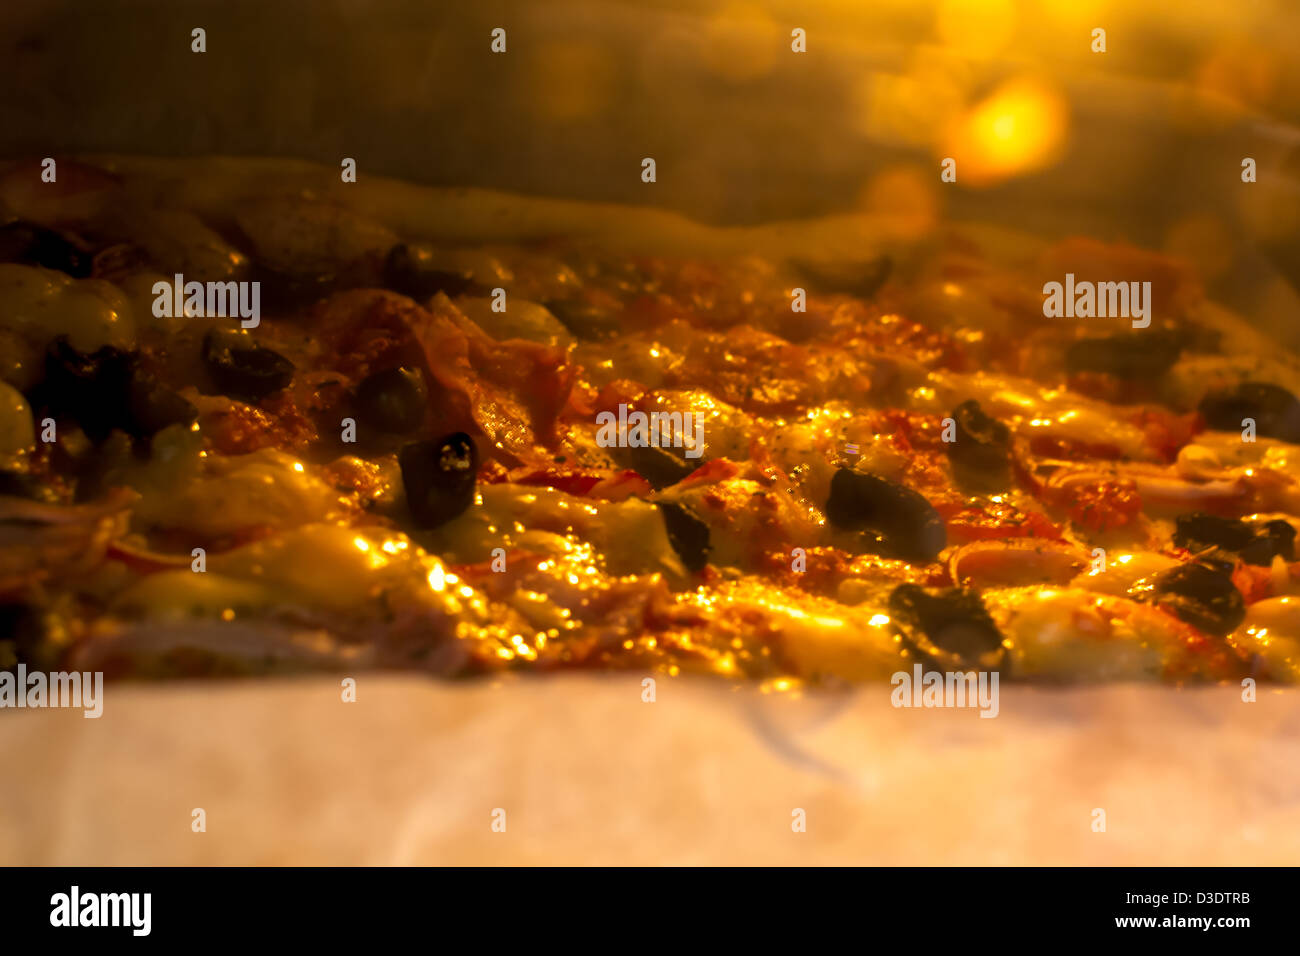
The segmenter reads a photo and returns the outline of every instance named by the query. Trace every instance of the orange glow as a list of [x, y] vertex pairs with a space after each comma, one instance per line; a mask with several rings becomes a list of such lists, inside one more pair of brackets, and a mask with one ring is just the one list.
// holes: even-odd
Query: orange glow
[[596, 44], [573, 40], [543, 44], [532, 61], [531, 98], [538, 111], [557, 121], [576, 121], [598, 116], [608, 108], [616, 79], [616, 66], [608, 52]]
[[1065, 145], [1069, 124], [1068, 109], [1062, 97], [1053, 90], [1035, 81], [1019, 80], [1005, 84], [971, 109], [959, 120], [949, 137], [944, 155], [954, 158], [957, 164], [957, 183], [978, 186], [990, 185], [1049, 166], [1059, 159]]
[[706, 63], [713, 73], [733, 82], [741, 83], [758, 79], [771, 71], [783, 46], [788, 52], [789, 36], [788, 32], [783, 36], [775, 21], [759, 6], [742, 2], [733, 2], [725, 5], [710, 20], [704, 34], [703, 51]]
[[888, 220], [894, 234], [907, 238], [919, 238], [931, 230], [937, 222], [939, 206], [936, 188], [939, 182], [937, 175], [929, 177], [918, 168], [910, 166], [901, 166], [884, 170], [869, 182], [862, 193], [862, 206], [867, 213]]
[[943, 43], [957, 52], [976, 58], [989, 58], [1001, 53], [1010, 43], [1016, 28], [1016, 9], [1010, 0], [941, 0], [937, 12], [937, 30]]

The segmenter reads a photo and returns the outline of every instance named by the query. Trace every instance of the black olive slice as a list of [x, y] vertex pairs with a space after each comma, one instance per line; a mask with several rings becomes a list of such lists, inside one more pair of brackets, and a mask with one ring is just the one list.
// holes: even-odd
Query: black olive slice
[[958, 482], [968, 486], [995, 488], [1005, 487], [1010, 479], [1010, 431], [1006, 425], [986, 414], [976, 400], [969, 400], [957, 406], [952, 412], [955, 428], [955, 441], [944, 444]]
[[1244, 562], [1255, 565], [1266, 566], [1271, 564], [1275, 556], [1280, 556], [1288, 562], [1295, 560], [1295, 545], [1296, 531], [1289, 521], [1281, 519], [1275, 519], [1267, 522], [1256, 531], [1255, 537], [1239, 551]]
[[1300, 402], [1289, 390], [1273, 384], [1249, 382], [1207, 394], [1200, 403], [1199, 410], [1209, 427], [1219, 430], [1241, 431], [1243, 419], [1254, 419], [1257, 435], [1292, 442], [1300, 442]]
[[474, 501], [478, 466], [477, 450], [471, 438], [465, 433], [456, 433], [440, 440], [424, 440], [406, 444], [400, 450], [398, 459], [409, 510], [417, 526], [426, 529], [437, 527], [463, 514]]
[[1254, 533], [1250, 526], [1238, 519], [1199, 512], [1177, 516], [1173, 541], [1176, 546], [1197, 552], [1208, 547], [1217, 547], [1236, 552], [1247, 546], [1254, 539]]
[[33, 393], [33, 405], [44, 405], [57, 416], [67, 416], [75, 420], [92, 441], [99, 443], [115, 428], [127, 428], [130, 419], [129, 394], [135, 360], [132, 354], [112, 346], [104, 346], [91, 353], [83, 353], [72, 346], [66, 336], [60, 336], [48, 345], [45, 358], [45, 378]]
[[440, 292], [450, 297], [485, 291], [470, 275], [436, 268], [434, 264], [434, 257], [431, 251], [415, 244], [402, 243], [393, 247], [386, 256], [383, 269], [383, 279], [385, 286], [417, 300], [425, 300]]
[[683, 449], [648, 446], [641, 447], [610, 448], [611, 455], [617, 463], [635, 471], [656, 490], [661, 490], [679, 482], [692, 473], [703, 463], [703, 459], [687, 459]]
[[412, 431], [424, 421], [427, 409], [427, 393], [422, 374], [418, 369], [398, 367], [371, 373], [358, 385], [356, 392], [356, 406], [359, 420], [366, 426], [390, 434], [398, 434]]
[[954, 588], [932, 593], [914, 584], [903, 584], [894, 589], [888, 601], [891, 617], [915, 650], [943, 669], [959, 669], [971, 667], [1000, 667], [1005, 661], [1003, 637], [984, 605], [978, 593], [970, 589]]
[[202, 358], [217, 387], [223, 394], [247, 402], [255, 402], [288, 386], [293, 378], [294, 366], [290, 361], [276, 351], [260, 345], [250, 336], [242, 331], [215, 329], [205, 335], [202, 347]]
[[684, 507], [674, 503], [659, 503], [669, 541], [687, 569], [694, 572], [702, 570], [708, 564], [708, 553], [710, 549], [710, 534], [708, 525]]
[[93, 257], [89, 251], [59, 233], [31, 223], [19, 221], [0, 227], [0, 261], [22, 263], [60, 271], [77, 278], [89, 277], [92, 273]]
[[1268, 566], [1276, 555], [1289, 561], [1294, 560], [1296, 531], [1289, 521], [1275, 519], [1256, 527], [1238, 519], [1198, 512], [1177, 517], [1173, 541], [1175, 545], [1196, 552], [1214, 548], [1238, 554], [1248, 564]]
[[1246, 612], [1244, 598], [1231, 579], [1232, 563], [1202, 559], [1201, 561], [1180, 565], [1138, 582], [1129, 590], [1133, 599], [1148, 601], [1169, 611], [1182, 620], [1211, 635], [1226, 636], [1243, 622]]
[[833, 525], [846, 530], [867, 532], [875, 539], [871, 546], [876, 553], [913, 561], [933, 561], [946, 544], [946, 527], [942, 518], [926, 498], [914, 490], [881, 477], [841, 468], [834, 474], [825, 514]]

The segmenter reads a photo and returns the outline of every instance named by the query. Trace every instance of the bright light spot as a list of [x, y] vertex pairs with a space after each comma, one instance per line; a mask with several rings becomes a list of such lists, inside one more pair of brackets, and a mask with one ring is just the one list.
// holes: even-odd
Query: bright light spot
[[1009, 178], [1047, 167], [1058, 159], [1065, 145], [1069, 123], [1068, 110], [1064, 99], [1052, 89], [1032, 81], [1020, 80], [1005, 84], [966, 113], [955, 125], [942, 155], [958, 157], [958, 180], [968, 185], [991, 185]]
[[879, 627], [890, 623], [891, 618], [887, 615], [877, 613], [870, 620], [869, 625]]
[[435, 565], [430, 571], [427, 578], [430, 588], [437, 592], [441, 592], [445, 590], [447, 584], [446, 575], [443, 569], [440, 565]]

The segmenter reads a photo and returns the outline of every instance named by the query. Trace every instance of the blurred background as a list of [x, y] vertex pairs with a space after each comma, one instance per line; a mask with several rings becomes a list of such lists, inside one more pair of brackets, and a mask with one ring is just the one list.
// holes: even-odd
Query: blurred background
[[[853, 211], [891, 215], [920, 238], [943, 221], [992, 223], [1051, 237], [1078, 233], [1127, 240], [1187, 257], [1216, 295], [1294, 342], [1300, 339], [1300, 64], [1294, 55], [1300, 12], [1294, 0], [1138, 2], [1131, 0], [579, 0], [454, 2], [411, 0], [6, 0], [0, 7], [0, 157], [94, 152], [291, 156], [336, 165], [342, 156], [356, 157], [361, 171], [436, 185], [474, 185], [545, 196], [658, 205], [713, 224], [746, 224]], [[957, 184], [940, 183], [939, 161], [958, 158]], [[1258, 183], [1241, 183], [1241, 160], [1249, 155], [1258, 163]], [[641, 183], [640, 160], [656, 158], [658, 182]], [[206, 29], [207, 53], [191, 53], [192, 28]], [[506, 29], [506, 53], [492, 53], [490, 32]], [[806, 53], [790, 49], [795, 28], [805, 31]], [[1105, 29], [1106, 53], [1092, 52], [1096, 28]]]

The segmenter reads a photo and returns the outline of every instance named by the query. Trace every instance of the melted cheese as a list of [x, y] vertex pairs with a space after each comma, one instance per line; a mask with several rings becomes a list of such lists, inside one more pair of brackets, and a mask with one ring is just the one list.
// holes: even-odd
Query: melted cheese
[[658, 507], [639, 499], [611, 502], [575, 497], [552, 488], [504, 484], [481, 485], [478, 502], [460, 517], [431, 533], [428, 539], [435, 549], [455, 563], [477, 563], [491, 560], [493, 548], [533, 550], [555, 555], [570, 552], [578, 541], [590, 544], [611, 574], [662, 572], [675, 581], [684, 579], [685, 573], [670, 543]]
[[573, 338], [565, 326], [540, 304], [518, 298], [509, 298], [506, 310], [498, 312], [492, 309], [492, 298], [457, 298], [455, 304], [465, 315], [496, 340], [523, 339], [548, 345], [566, 347], [573, 342]]
[[65, 334], [74, 348], [84, 352], [91, 352], [107, 344], [128, 349], [134, 342], [135, 328], [131, 309], [125, 296], [109, 282], [93, 279], [74, 280], [61, 272], [16, 264], [0, 264], [0, 324], [22, 337], [34, 348], [43, 349], [46, 342]]
[[1111, 444], [1132, 460], [1155, 460], [1156, 456], [1141, 429], [1119, 418], [1114, 408], [1063, 389], [1048, 389], [1027, 380], [978, 373], [970, 375], [934, 372], [929, 386], [913, 391], [913, 403], [920, 409], [946, 415], [960, 402], [972, 398], [978, 400], [986, 413], [1002, 420], [1018, 434], [1031, 439], [1041, 435], [1084, 445]]
[[342, 504], [338, 492], [293, 457], [276, 450], [264, 449], [246, 455], [202, 459], [193, 474], [182, 470], [171, 481], [136, 485], [143, 496], [134, 509], [135, 518], [146, 527], [188, 529], [209, 537], [217, 537], [255, 527], [290, 528], [320, 520], [340, 511]]
[[123, 592], [114, 603], [114, 610], [121, 615], [144, 615], [153, 619], [172, 620], [199, 617], [229, 620], [268, 611], [326, 612], [341, 615], [363, 612], [382, 596], [391, 607], [418, 605], [442, 613], [479, 621], [486, 619], [486, 604], [482, 597], [459, 581], [439, 560], [425, 552], [404, 535], [381, 528], [356, 528], [333, 524], [311, 524], [228, 551], [210, 555], [203, 574], [186, 569], [150, 574]]
[[888, 616], [867, 608], [849, 607], [804, 593], [779, 590], [760, 579], [748, 578], [723, 586], [698, 599], [721, 632], [734, 631], [741, 641], [763, 640], [774, 645], [781, 661], [795, 674], [808, 679], [832, 677], [848, 680], [880, 680], [910, 665], [902, 656]]
[[1140, 679], [1158, 679], [1165, 660], [1160, 647], [1166, 632], [1160, 628], [1165, 622], [1158, 612], [1123, 619], [1114, 614], [1106, 601], [1111, 600], [1079, 588], [1000, 589], [984, 594], [985, 603], [1004, 636], [1004, 643], [1010, 651], [1010, 671], [1015, 677], [1073, 681]]
[[663, 500], [683, 505], [710, 528], [710, 563], [718, 567], [751, 568], [763, 563], [769, 550], [791, 541], [820, 541], [823, 529], [816, 515], [798, 502], [782, 487], [773, 487], [748, 478], [731, 478], [708, 483], [699, 482], [667, 488], [659, 497]]
[[34, 449], [35, 439], [34, 424], [31, 409], [22, 394], [16, 389], [0, 380], [0, 468], [14, 468]]
[[1122, 597], [1127, 594], [1129, 588], [1139, 580], [1176, 566], [1179, 562], [1172, 558], [1155, 552], [1145, 551], [1111, 551], [1107, 556], [1105, 569], [1095, 572], [1090, 568], [1080, 574], [1071, 582], [1072, 586], [1099, 593]]
[[[742, 410], [716, 399], [703, 390], [685, 390], [663, 389], [657, 391], [638, 407], [645, 412], [690, 413], [697, 417], [691, 421], [702, 421], [701, 430], [704, 448], [701, 457], [685, 460], [697, 465], [708, 459], [723, 458], [742, 460], [749, 458], [750, 443], [755, 436], [754, 420]], [[692, 436], [682, 439], [684, 445], [694, 441], [692, 425]]]
[[1287, 474], [1300, 480], [1300, 445], [1269, 438], [1259, 437], [1253, 442], [1243, 441], [1239, 431], [1205, 431], [1180, 450], [1176, 464], [1180, 474], [1192, 479], [1221, 476], [1224, 469], [1239, 469], [1255, 466]]
[[[210, 557], [209, 568], [215, 573], [257, 582], [282, 595], [289, 595], [310, 607], [344, 610], [360, 608], [386, 588], [411, 583], [432, 594], [455, 597], [457, 591], [441, 563], [414, 546], [406, 536], [383, 529], [352, 528], [333, 524], [311, 524]], [[426, 581], [431, 573], [443, 586], [437, 589]]]
[[214, 573], [197, 573], [191, 570], [174, 570], [152, 573], [119, 594], [112, 604], [114, 613], [128, 616], [143, 615], [160, 620], [184, 620], [195, 617], [218, 618], [227, 612], [230, 616], [285, 607], [284, 596], [267, 586]]
[[1228, 637], [1228, 642], [1240, 653], [1248, 657], [1255, 657], [1263, 666], [1264, 675], [1273, 679], [1300, 684], [1300, 597], [1286, 596], [1261, 600], [1249, 606], [1243, 624]]

